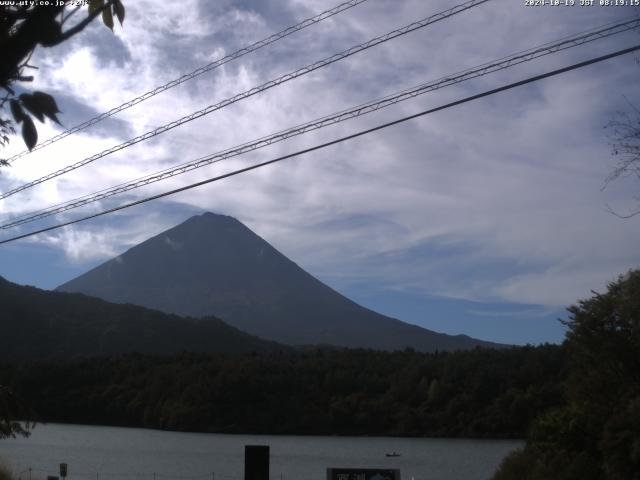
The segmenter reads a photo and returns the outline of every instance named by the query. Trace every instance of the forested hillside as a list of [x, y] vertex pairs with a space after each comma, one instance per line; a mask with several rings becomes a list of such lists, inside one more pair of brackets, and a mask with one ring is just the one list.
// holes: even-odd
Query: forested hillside
[[184, 318], [132, 305], [119, 305], [83, 295], [44, 291], [36, 288], [17, 285], [0, 278], [0, 303], [2, 310], [0, 321], [0, 359], [27, 360], [38, 358], [69, 358], [79, 356], [109, 355], [130, 352], [169, 354], [187, 351], [218, 353], [245, 353], [255, 351], [278, 350], [288, 348], [272, 342], [265, 341], [240, 331], [218, 319], [213, 317], [198, 319]]
[[640, 480], [640, 270], [633, 270], [610, 284], [607, 293], [594, 293], [593, 297], [569, 308], [571, 315], [567, 323], [569, 328], [565, 345], [567, 356], [568, 373], [565, 388], [566, 403], [539, 416], [532, 425], [524, 449], [514, 452], [503, 463], [494, 480]]
[[262, 354], [235, 356], [188, 354], [166, 357], [132, 354], [118, 357], [52, 362], [0, 363], [0, 384], [10, 385], [21, 398], [28, 399], [42, 421], [51, 421], [136, 426], [189, 431], [224, 432], [438, 436], [457, 437], [522, 437], [537, 414], [562, 403], [561, 385], [564, 377], [565, 353], [562, 347], [549, 345], [495, 350], [483, 349], [452, 353], [421, 354], [410, 350], [394, 353], [366, 350], [320, 350], [303, 353]]

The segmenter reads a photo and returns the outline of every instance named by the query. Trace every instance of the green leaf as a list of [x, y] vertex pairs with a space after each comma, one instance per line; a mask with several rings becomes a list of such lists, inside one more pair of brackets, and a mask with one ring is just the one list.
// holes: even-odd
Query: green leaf
[[13, 116], [16, 122], [19, 123], [21, 122], [27, 117], [22, 109], [22, 108], [17, 100], [13, 99], [11, 100], [10, 101], [10, 108]]
[[109, 28], [113, 31], [114, 24], [113, 17], [111, 10], [109, 8], [105, 8], [102, 12], [102, 15], [103, 23]]
[[50, 95], [43, 92], [37, 91], [30, 94], [21, 94], [19, 98], [26, 109], [36, 117], [39, 121], [44, 122], [44, 115], [60, 125], [62, 125], [55, 114], [60, 112], [54, 98]]
[[40, 111], [46, 116], [60, 125], [62, 125], [55, 114], [60, 113], [60, 111], [54, 98], [54, 97], [46, 93], [38, 91], [34, 91], [32, 96], [35, 103], [36, 101], [40, 108]]
[[113, 9], [116, 16], [118, 20], [122, 27], [124, 21], [125, 15], [125, 8], [121, 1], [122, 0], [114, 0]]
[[22, 136], [29, 150], [32, 150], [35, 146], [37, 142], [37, 131], [32, 119], [28, 116], [25, 116], [23, 120], [22, 132]]
[[37, 101], [36, 102], [31, 94], [21, 94], [19, 97], [24, 107], [41, 122], [44, 122], [44, 116], [41, 108]]
[[104, 5], [104, 0], [91, 0], [89, 3], [89, 15], [90, 15], [101, 9]]
[[43, 113], [48, 114], [48, 113], [52, 114], [61, 113], [55, 101], [54, 97], [44, 92], [39, 91], [35, 91], [32, 95], [34, 99], [42, 106]]

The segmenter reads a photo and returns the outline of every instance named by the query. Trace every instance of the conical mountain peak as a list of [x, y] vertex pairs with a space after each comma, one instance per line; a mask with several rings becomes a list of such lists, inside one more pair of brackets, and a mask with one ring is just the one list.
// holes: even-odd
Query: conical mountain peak
[[310, 275], [233, 217], [208, 212], [194, 217], [136, 246], [119, 256], [59, 287], [63, 291], [84, 293], [118, 303], [130, 303], [184, 316], [201, 317], [213, 315], [251, 334], [289, 344], [330, 344], [342, 346], [388, 349], [401, 349], [408, 346], [423, 351], [464, 349], [485, 343], [468, 337], [439, 334], [386, 317], [356, 304]]

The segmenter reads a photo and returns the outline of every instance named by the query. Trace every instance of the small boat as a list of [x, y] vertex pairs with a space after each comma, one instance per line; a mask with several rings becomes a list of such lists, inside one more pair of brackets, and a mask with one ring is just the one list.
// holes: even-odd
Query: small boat
[[390, 453], [386, 453], [385, 456], [388, 457], [397, 457], [401, 456], [401, 454], [394, 451], [395, 452]]

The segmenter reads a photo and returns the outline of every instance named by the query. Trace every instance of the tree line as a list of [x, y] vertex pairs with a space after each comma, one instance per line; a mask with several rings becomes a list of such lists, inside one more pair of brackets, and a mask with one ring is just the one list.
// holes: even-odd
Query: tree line
[[130, 426], [203, 432], [352, 435], [388, 435], [503, 438], [524, 436], [535, 416], [563, 403], [562, 384], [565, 376], [566, 352], [561, 346], [545, 345], [496, 350], [480, 349], [450, 353], [423, 354], [412, 350], [389, 352], [366, 350], [314, 350], [303, 352], [259, 353], [233, 356], [227, 355], [187, 353], [168, 356], [133, 354], [72, 360], [42, 360], [16, 364], [8, 362], [0, 364], [0, 384], [8, 385], [21, 398], [28, 400], [39, 421]]
[[634, 270], [612, 282], [605, 293], [597, 293], [569, 308], [568, 331], [564, 344], [421, 354], [410, 349], [393, 352], [351, 349], [275, 350], [240, 354], [186, 353], [168, 355], [130, 354], [74, 359], [48, 359], [0, 363], [0, 382], [19, 398], [27, 400], [36, 420], [145, 427], [206, 432], [297, 434], [388, 435], [494, 438], [526, 437], [526, 445], [506, 458], [493, 480], [640, 480], [640, 270]]
[[568, 370], [564, 388], [566, 402], [543, 413], [533, 423], [526, 440], [526, 446], [506, 459], [494, 480], [640, 480], [640, 269], [628, 273], [609, 285], [607, 293], [594, 293], [593, 297], [569, 308], [571, 316], [567, 324], [569, 329], [565, 343]]

